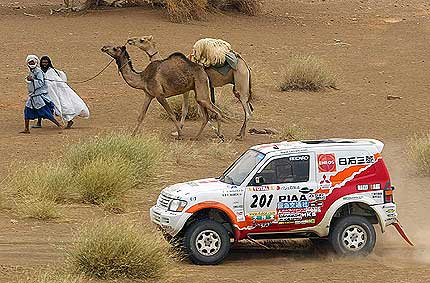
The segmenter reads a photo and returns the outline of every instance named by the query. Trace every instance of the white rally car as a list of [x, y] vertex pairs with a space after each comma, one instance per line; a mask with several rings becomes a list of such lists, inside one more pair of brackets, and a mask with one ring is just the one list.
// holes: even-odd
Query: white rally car
[[226, 257], [230, 249], [231, 243], [244, 239], [281, 238], [327, 238], [337, 253], [344, 255], [365, 255], [373, 250], [376, 240], [374, 225], [378, 223], [383, 233], [387, 226], [393, 224], [405, 239], [409, 241], [397, 221], [396, 205], [393, 200], [393, 189], [387, 169], [381, 155], [384, 143], [370, 139], [331, 139], [293, 142], [284, 142], [254, 146], [240, 156], [220, 177], [193, 181], [173, 185], [162, 190], [156, 205], [150, 209], [151, 220], [162, 228], [165, 234], [180, 241], [193, 262], [199, 264], [217, 264]]

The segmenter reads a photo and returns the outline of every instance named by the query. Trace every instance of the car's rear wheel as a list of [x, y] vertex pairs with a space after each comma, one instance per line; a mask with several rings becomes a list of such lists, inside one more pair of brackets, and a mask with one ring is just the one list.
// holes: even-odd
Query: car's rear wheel
[[376, 242], [376, 234], [373, 225], [364, 217], [352, 215], [343, 218], [337, 221], [330, 233], [329, 238], [331, 244], [336, 252], [341, 255], [346, 256], [368, 255], [372, 252]]
[[218, 222], [211, 220], [200, 220], [189, 227], [186, 231], [184, 237], [184, 246], [189, 257], [193, 263], [207, 265], [218, 264], [228, 255], [230, 248], [230, 239], [227, 231], [223, 225]]

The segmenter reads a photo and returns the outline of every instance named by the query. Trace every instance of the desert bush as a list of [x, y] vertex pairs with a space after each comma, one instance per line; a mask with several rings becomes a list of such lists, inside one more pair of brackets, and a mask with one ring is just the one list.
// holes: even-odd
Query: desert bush
[[25, 217], [32, 218], [40, 220], [48, 220], [60, 217], [60, 207], [57, 203], [49, 199], [43, 198], [37, 198], [33, 196], [29, 196], [31, 197], [27, 199], [20, 199], [17, 203], [17, 207], [18, 211], [21, 215]]
[[133, 168], [132, 173], [135, 178], [141, 178], [152, 174], [151, 170], [155, 167], [163, 156], [164, 152], [162, 143], [159, 139], [153, 136], [146, 137], [138, 136], [132, 136], [128, 134], [110, 134], [105, 136], [96, 138], [90, 141], [73, 146], [65, 155], [65, 162], [74, 172], [78, 172], [87, 164], [93, 161], [101, 158], [107, 160], [113, 157], [126, 161]]
[[207, 14], [208, 10], [208, 4], [207, 0], [165, 0], [165, 4], [170, 20], [174, 22], [186, 22], [192, 20], [200, 20], [205, 18]]
[[170, 254], [168, 244], [158, 232], [150, 232], [143, 231], [131, 223], [123, 221], [103, 220], [88, 225], [82, 229], [75, 242], [67, 251], [68, 256], [67, 260], [72, 270], [78, 274], [84, 274], [88, 276], [103, 279], [114, 279], [119, 278], [142, 279], [157, 278], [162, 275], [168, 266], [172, 258]]
[[296, 56], [291, 58], [287, 64], [284, 76], [280, 85], [280, 89], [283, 91], [296, 90], [301, 90], [318, 91], [327, 88], [336, 88], [336, 78], [334, 74], [328, 70], [326, 66], [317, 58], [311, 55], [309, 56]]
[[58, 165], [44, 164], [34, 164], [26, 165], [11, 176], [8, 186], [8, 192], [12, 197], [16, 203], [17, 209], [23, 216], [42, 220], [46, 220], [58, 217], [60, 214], [60, 208], [59, 204], [63, 203], [73, 197], [73, 184], [71, 174], [65, 167]]
[[170, 143], [168, 146], [169, 150], [168, 155], [170, 160], [177, 164], [183, 164], [183, 163], [188, 161], [192, 161], [196, 159], [198, 155], [198, 151], [195, 146], [195, 142], [188, 142], [177, 141]]
[[430, 133], [422, 135], [416, 135], [409, 140], [409, 155], [414, 162], [418, 170], [422, 173], [426, 175], [430, 175]]
[[[171, 108], [175, 115], [177, 120], [181, 120], [182, 110], [182, 105], [183, 97], [181, 96], [176, 96], [168, 98], [168, 102]], [[197, 120], [201, 117], [200, 116], [197, 103], [194, 97], [190, 96], [189, 99], [189, 107], [188, 112], [186, 118], [186, 120]], [[166, 111], [161, 111], [160, 114], [160, 118], [165, 119], [170, 119], [170, 118]]]
[[260, 13], [261, 11], [261, 7], [262, 5], [261, 0], [208, 0], [209, 4], [214, 8], [220, 10], [234, 10], [247, 15], [256, 15]]
[[134, 187], [136, 183], [134, 177], [132, 164], [121, 158], [113, 156], [111, 157], [100, 157], [91, 161], [83, 166], [76, 175], [77, 183], [77, 189], [84, 202], [100, 205], [106, 203], [114, 203], [126, 193]]
[[56, 164], [43, 163], [41, 164], [31, 164], [25, 165], [14, 174], [11, 176], [9, 184], [10, 190], [16, 196], [23, 199], [28, 198], [46, 199], [57, 203], [61, 203], [70, 198], [72, 193], [71, 192], [72, 185], [73, 180], [70, 172], [67, 167]]
[[283, 141], [295, 141], [307, 139], [309, 135], [306, 130], [294, 124], [285, 127], [280, 130], [276, 137]]
[[210, 142], [207, 146], [206, 148], [208, 153], [213, 159], [224, 160], [234, 159], [234, 158], [238, 153], [234, 145], [231, 141], [227, 141], [222, 143], [214, 142]]
[[84, 280], [81, 276], [77, 275], [68, 274], [67, 271], [59, 269], [54, 268], [53, 270], [39, 270], [35, 272], [32, 274], [31, 278], [26, 278], [26, 280], [23, 280], [17, 282], [19, 283], [79, 283], [88, 282], [88, 280]]
[[[231, 88], [227, 89], [223, 88], [218, 88], [215, 90], [216, 96], [216, 101], [215, 105], [221, 110], [221, 112], [231, 119], [236, 120], [242, 119], [244, 114], [235, 109], [235, 104], [242, 109], [238, 101], [235, 97], [232, 97]], [[175, 96], [168, 99], [169, 104], [175, 115], [177, 120], [181, 120], [182, 110], [182, 96]], [[197, 120], [201, 119], [197, 103], [194, 97], [190, 96], [189, 101], [189, 109], [185, 120]], [[160, 111], [160, 118], [165, 119], [170, 119], [169, 115], [164, 111]], [[213, 120], [215, 118], [215, 114], [209, 111], [209, 115]]]

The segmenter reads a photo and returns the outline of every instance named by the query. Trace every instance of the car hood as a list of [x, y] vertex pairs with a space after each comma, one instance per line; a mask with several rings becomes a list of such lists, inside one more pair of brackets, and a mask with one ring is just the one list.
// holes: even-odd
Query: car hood
[[237, 188], [238, 186], [228, 184], [222, 182], [215, 178], [210, 178], [206, 179], [203, 179], [180, 183], [167, 187], [161, 192], [168, 197], [182, 199], [187, 198], [190, 196], [195, 196], [201, 194], [208, 194], [220, 192], [231, 189]]

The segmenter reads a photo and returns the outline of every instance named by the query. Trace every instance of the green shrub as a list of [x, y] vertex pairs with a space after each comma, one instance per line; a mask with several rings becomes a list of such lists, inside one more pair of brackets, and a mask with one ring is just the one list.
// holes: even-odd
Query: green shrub
[[326, 88], [336, 88], [336, 78], [334, 74], [328, 70], [326, 66], [317, 58], [313, 56], [297, 56], [292, 58], [291, 58], [287, 65], [283, 79], [280, 85], [280, 89], [283, 91], [298, 90], [318, 91]]
[[102, 279], [114, 279], [121, 278], [140, 279], [159, 278], [163, 274], [170, 263], [171, 259], [169, 245], [158, 232], [149, 233], [141, 230], [131, 223], [108, 220], [103, 220], [89, 225], [82, 230], [75, 243], [68, 251], [68, 261], [71, 267], [76, 273]]
[[426, 175], [430, 175], [430, 133], [422, 135], [416, 135], [410, 139], [409, 144], [409, 155], [414, 162], [418, 170], [422, 173]]

